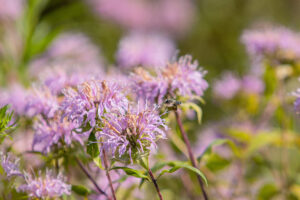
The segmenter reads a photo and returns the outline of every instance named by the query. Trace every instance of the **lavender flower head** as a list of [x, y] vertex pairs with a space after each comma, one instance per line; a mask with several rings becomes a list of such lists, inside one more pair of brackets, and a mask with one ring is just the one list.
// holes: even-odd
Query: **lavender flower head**
[[158, 113], [156, 108], [151, 108], [146, 105], [142, 109], [140, 105], [136, 107], [129, 106], [129, 107], [125, 113], [121, 112], [113, 112], [105, 114], [103, 122], [104, 126], [101, 131], [97, 132], [97, 137], [101, 144], [101, 148], [107, 151], [107, 152], [111, 152], [114, 158], [122, 160], [126, 162], [130, 161], [131, 162], [140, 156], [147, 155], [149, 154], [152, 147], [156, 147], [156, 141], [159, 139], [166, 138], [165, 133], [166, 128], [165, 122]]
[[26, 113], [27, 115], [31, 117], [40, 114], [44, 115], [44, 116], [49, 118], [53, 117], [56, 111], [58, 110], [59, 106], [58, 100], [56, 96], [52, 94], [49, 88], [45, 86], [34, 86], [27, 98]]
[[116, 110], [121, 110], [127, 107], [128, 104], [128, 100], [122, 92], [122, 88], [118, 85], [114, 83], [110, 82], [96, 80], [92, 80], [78, 85], [76, 89], [70, 88], [64, 90], [65, 99], [62, 103], [62, 109], [64, 112], [63, 116], [67, 116], [69, 120], [75, 123], [80, 125], [84, 125], [88, 122], [91, 127], [95, 127], [97, 119], [101, 119], [105, 112], [110, 112]]
[[245, 93], [250, 94], [259, 94], [263, 92], [265, 87], [263, 81], [257, 76], [249, 74], [249, 75], [244, 76], [242, 80], [242, 88]]
[[283, 27], [274, 27], [272, 28], [268, 28], [253, 30], [249, 30], [245, 31], [241, 38], [242, 42], [246, 45], [246, 48], [251, 57], [255, 59], [261, 59], [265, 57], [271, 57], [287, 59], [293, 59], [300, 60], [300, 34], [292, 31]]
[[173, 42], [168, 38], [163, 35], [157, 34], [147, 34], [139, 32], [133, 32], [121, 39], [119, 44], [119, 48], [117, 54], [117, 58], [119, 65], [125, 68], [129, 68], [141, 65], [147, 67], [157, 67], [165, 65], [170, 59], [175, 52], [175, 46]]
[[198, 64], [196, 61], [192, 62], [192, 57], [188, 55], [180, 57], [178, 61], [168, 64], [163, 68], [158, 69], [155, 77], [142, 69], [138, 69], [132, 76], [134, 91], [136, 91], [139, 98], [145, 98], [151, 102], [162, 103], [164, 98], [169, 97], [176, 98], [176, 96], [182, 96], [191, 98], [196, 95], [197, 96], [203, 96], [204, 91], [208, 88], [208, 84], [204, 78], [206, 72], [198, 69]]
[[240, 79], [230, 72], [227, 72], [223, 74], [220, 80], [216, 81], [213, 87], [213, 94], [219, 98], [226, 99], [228, 100], [233, 98], [240, 89], [241, 87], [241, 83]]
[[192, 61], [192, 57], [188, 55], [185, 56], [180, 57], [178, 61], [167, 65], [166, 68], [162, 69], [161, 75], [163, 79], [168, 82], [169, 90], [170, 94], [176, 94], [180, 96], [191, 96], [195, 95], [199, 96], [203, 96], [204, 92], [208, 87], [208, 84], [206, 80], [204, 80], [204, 76], [206, 73], [206, 71], [202, 71], [202, 69], [198, 70], [198, 61]]
[[89, 65], [82, 67], [83, 66], [71, 65], [58, 65], [60, 66], [49, 67], [45, 68], [39, 75], [39, 80], [44, 84], [50, 89], [52, 93], [57, 94], [61, 94], [63, 88], [75, 86], [91, 79], [98, 78], [102, 77], [104, 72], [101, 68], [93, 66], [89, 66]]
[[297, 115], [300, 115], [300, 89], [299, 87], [296, 91], [292, 92], [292, 95], [296, 97], [296, 100], [294, 102], [294, 109]]
[[28, 91], [22, 86], [18, 84], [13, 84], [13, 85], [9, 87], [6, 89], [1, 90], [0, 95], [1, 95], [0, 102], [0, 106], [4, 106], [5, 105], [10, 104], [13, 111], [18, 115], [26, 115], [26, 109], [27, 103], [26, 99], [28, 98]]
[[67, 145], [71, 145], [72, 141], [77, 141], [83, 144], [82, 137], [81, 138], [82, 134], [81, 135], [74, 133], [74, 129], [78, 127], [78, 125], [66, 120], [66, 119], [61, 120], [60, 114], [58, 112], [54, 117], [46, 120], [40, 116], [38, 118], [35, 122], [34, 125], [34, 129], [35, 133], [33, 143], [33, 149], [44, 153], [48, 153], [54, 145], [60, 145], [60, 141], [62, 141]]
[[165, 32], [177, 33], [181, 33], [186, 31], [190, 27], [195, 12], [192, 1], [188, 0], [161, 0], [157, 1], [141, 0], [89, 0], [94, 8], [102, 17], [112, 21], [119, 24], [128, 29], [141, 30], [157, 30]]
[[24, 0], [0, 0], [0, 22], [2, 18], [3, 19], [10, 19], [14, 20], [21, 16], [21, 15], [23, 11], [24, 4]]
[[19, 159], [14, 159], [12, 155], [12, 154], [7, 153], [9, 154], [5, 155], [1, 152], [0, 151], [1, 161], [1, 165], [5, 172], [8, 178], [12, 177], [13, 176], [21, 176], [22, 178], [23, 174], [20, 172], [19, 167]]
[[43, 56], [35, 60], [31, 63], [30, 70], [31, 74], [35, 75], [37, 74], [39, 75], [44, 70], [43, 68], [51, 66], [58, 66], [61, 68], [69, 68], [64, 70], [69, 74], [71, 70], [76, 70], [84, 66], [84, 69], [94, 69], [96, 73], [100, 70], [103, 65], [103, 63], [100, 51], [85, 35], [78, 33], [66, 33], [61, 35], [57, 38]]
[[71, 185], [65, 183], [65, 178], [60, 174], [56, 177], [53, 176], [51, 171], [47, 171], [45, 177], [41, 177], [41, 172], [39, 177], [34, 177], [30, 174], [26, 173], [25, 178], [26, 184], [21, 185], [17, 190], [20, 191], [27, 193], [30, 197], [37, 198], [54, 198], [59, 197], [63, 195], [70, 195], [71, 193]]

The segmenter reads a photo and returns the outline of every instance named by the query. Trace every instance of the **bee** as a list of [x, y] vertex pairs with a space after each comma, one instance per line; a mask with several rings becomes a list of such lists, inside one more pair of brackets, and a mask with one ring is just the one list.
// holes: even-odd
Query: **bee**
[[171, 109], [176, 110], [177, 108], [181, 103], [180, 101], [173, 99], [167, 99], [164, 101], [164, 105], [169, 109]]

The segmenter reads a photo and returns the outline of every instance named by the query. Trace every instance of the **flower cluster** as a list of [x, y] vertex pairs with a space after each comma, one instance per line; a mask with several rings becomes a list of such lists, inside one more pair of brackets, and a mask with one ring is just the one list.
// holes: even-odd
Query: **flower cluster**
[[139, 98], [143, 98], [152, 102], [162, 103], [164, 98], [169, 97], [176, 98], [177, 96], [192, 97], [193, 95], [202, 96], [204, 92], [208, 87], [208, 83], [204, 80], [204, 76], [206, 72], [198, 69], [198, 64], [196, 61], [192, 62], [192, 57], [188, 55], [180, 57], [178, 61], [172, 63], [168, 63], [165, 67], [161, 68], [156, 71], [156, 76], [154, 76], [148, 72], [143, 69], [139, 69], [132, 75], [133, 83], [134, 81], [133, 87], [137, 94]]
[[173, 42], [168, 38], [162, 35], [154, 33], [146, 34], [144, 33], [134, 32], [121, 39], [118, 50], [117, 55], [118, 64], [125, 68], [133, 67], [141, 65], [147, 67], [159, 67], [165, 65], [170, 59], [175, 52], [175, 46]]
[[64, 115], [62, 116], [67, 116], [68, 120], [80, 125], [84, 125], [88, 122], [91, 127], [95, 127], [97, 119], [101, 119], [105, 112], [110, 112], [116, 110], [120, 111], [128, 106], [128, 100], [122, 92], [122, 88], [118, 85], [114, 83], [104, 81], [92, 80], [78, 85], [76, 89], [69, 88], [64, 91], [65, 98], [62, 104], [62, 110], [64, 110]]
[[25, 173], [25, 178], [26, 184], [24, 184], [18, 187], [18, 191], [27, 192], [30, 197], [37, 198], [43, 198], [41, 199], [50, 198], [54, 198], [59, 197], [65, 194], [66, 195], [70, 195], [71, 193], [71, 185], [66, 184], [65, 182], [65, 178], [60, 174], [56, 177], [53, 176], [51, 171], [47, 171], [45, 177], [42, 177], [41, 174], [37, 177], [33, 177], [31, 174]]
[[130, 29], [147, 30], [163, 30], [166, 32], [171, 32], [180, 33], [186, 30], [191, 24], [194, 11], [192, 2], [189, 0], [161, 0], [157, 1], [137, 0], [90, 0], [90, 1], [97, 12], [103, 17], [109, 19]]
[[44, 86], [36, 86], [31, 90], [29, 95], [27, 97], [26, 104], [26, 108], [25, 108], [27, 116], [34, 116], [40, 114], [50, 118], [54, 116], [55, 112], [59, 109], [59, 104], [57, 96], [53, 95], [49, 88], [43, 85]]
[[130, 161], [135, 160], [139, 156], [144, 154], [148, 154], [152, 147], [156, 146], [155, 142], [159, 139], [165, 138], [165, 132], [164, 132], [167, 128], [164, 121], [158, 113], [156, 107], [150, 108], [147, 104], [144, 106], [137, 105], [137, 107], [129, 106], [125, 113], [123, 112], [114, 112], [108, 113], [104, 115], [103, 126], [101, 131], [97, 132], [97, 137], [101, 144], [101, 148], [112, 153], [113, 157], [120, 159], [130, 159]]
[[77, 141], [83, 144], [82, 138], [82, 134], [76, 134], [73, 130], [79, 126], [77, 125], [72, 122], [65, 119], [60, 120], [62, 119], [61, 118], [58, 112], [53, 118], [45, 119], [43, 117], [39, 116], [37, 120], [35, 121], [34, 125], [34, 129], [35, 133], [33, 143], [32, 145], [34, 150], [37, 150], [46, 153], [48, 153], [53, 145], [58, 145], [61, 140], [64, 144], [69, 145], [73, 142], [71, 141]]
[[264, 84], [261, 79], [257, 76], [255, 75], [249, 74], [241, 78], [238, 77], [232, 73], [228, 72], [225, 72], [220, 79], [216, 81], [213, 87], [213, 92], [216, 97], [229, 100], [233, 98], [240, 91], [246, 94], [259, 94], [263, 92], [264, 90]]
[[265, 57], [272, 58], [299, 60], [300, 58], [300, 34], [292, 31], [283, 27], [277, 27], [279, 28], [272, 27], [274, 28], [265, 28], [261, 29], [249, 30], [245, 31], [241, 39], [246, 46], [248, 52], [252, 58], [257, 59], [261, 59]]
[[0, 153], [1, 159], [1, 165], [5, 172], [7, 177], [9, 178], [13, 176], [22, 176], [24, 175], [20, 172], [19, 165], [19, 159], [14, 159], [11, 154], [4, 155], [1, 151]]

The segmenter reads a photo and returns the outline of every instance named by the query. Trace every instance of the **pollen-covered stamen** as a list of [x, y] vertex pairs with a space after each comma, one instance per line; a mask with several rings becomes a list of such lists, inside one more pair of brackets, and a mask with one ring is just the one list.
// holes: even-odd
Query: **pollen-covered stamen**
[[167, 64], [167, 66], [162, 70], [162, 74], [166, 79], [172, 81], [170, 80], [174, 79], [174, 76], [175, 78], [177, 74], [180, 73], [180, 69], [179, 68], [178, 63], [175, 63], [171, 64]]
[[138, 68], [137, 68], [134, 70], [135, 74], [136, 74], [142, 78], [142, 80], [149, 81], [155, 80], [154, 79], [154, 77], [150, 75], [151, 74], [142, 68], [140, 67]]

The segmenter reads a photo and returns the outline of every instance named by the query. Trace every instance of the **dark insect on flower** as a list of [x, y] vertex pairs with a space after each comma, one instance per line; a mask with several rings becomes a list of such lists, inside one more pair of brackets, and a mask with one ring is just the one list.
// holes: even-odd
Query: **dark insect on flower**
[[177, 107], [178, 106], [182, 103], [181, 102], [174, 99], [167, 99], [164, 101], [164, 105], [169, 109], [175, 109], [176, 111]]

